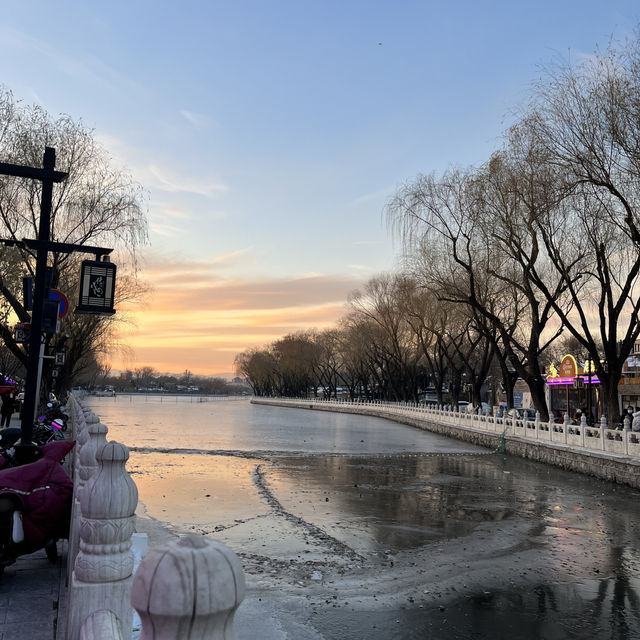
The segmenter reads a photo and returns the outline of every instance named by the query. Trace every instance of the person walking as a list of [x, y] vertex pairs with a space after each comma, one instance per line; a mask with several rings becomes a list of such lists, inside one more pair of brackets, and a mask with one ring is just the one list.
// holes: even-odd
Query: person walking
[[9, 427], [12, 414], [13, 414], [15, 402], [13, 393], [9, 391], [5, 391], [2, 395], [2, 404], [0, 408], [1, 419], [0, 420], [0, 426], [5, 427]]
[[640, 432], [640, 407], [636, 406], [632, 421], [631, 428], [633, 432]]

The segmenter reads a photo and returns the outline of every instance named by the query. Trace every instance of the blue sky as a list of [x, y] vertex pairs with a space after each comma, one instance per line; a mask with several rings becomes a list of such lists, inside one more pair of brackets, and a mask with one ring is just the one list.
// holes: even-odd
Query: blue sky
[[[372, 275], [393, 268], [394, 245], [384, 224], [383, 207], [398, 185], [419, 173], [439, 172], [451, 165], [479, 164], [496, 148], [515, 108], [526, 103], [530, 82], [540, 74], [540, 66], [559, 56], [577, 59], [614, 38], [630, 36], [640, 20], [640, 3], [628, 1], [453, 2], [381, 1], [214, 1], [89, 3], [76, 1], [48, 2], [5, 3], [0, 29], [0, 81], [27, 103], [39, 103], [52, 114], [66, 113], [92, 127], [119, 164], [128, 167], [149, 192], [150, 247], [146, 251], [149, 277], [157, 292], [146, 313], [165, 311], [182, 279], [198, 290], [196, 309], [177, 309], [173, 327], [164, 333], [151, 321], [130, 338], [137, 347], [132, 367], [147, 364], [167, 370], [157, 347], [184, 339], [184, 315], [198, 313], [203, 326], [213, 322], [222, 336], [221, 311], [238, 313], [227, 321], [235, 339], [213, 341], [207, 349], [182, 345], [174, 355], [196, 372], [227, 371], [236, 351], [306, 326], [327, 326], [338, 314], [349, 290]], [[269, 310], [280, 304], [281, 316], [269, 319], [257, 312], [257, 299]], [[260, 318], [260, 327], [242, 332], [249, 317]], [[201, 346], [202, 334], [191, 340]]]

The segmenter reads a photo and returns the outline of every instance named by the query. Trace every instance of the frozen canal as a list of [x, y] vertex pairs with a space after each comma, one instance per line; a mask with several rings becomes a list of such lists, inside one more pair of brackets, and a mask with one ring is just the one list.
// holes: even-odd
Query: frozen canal
[[203, 533], [227, 543], [242, 557], [249, 590], [237, 616], [238, 640], [261, 638], [309, 640], [503, 638], [542, 639], [585, 638], [625, 640], [640, 637], [640, 587], [639, 492], [503, 455], [376, 418], [252, 405], [245, 401], [192, 402], [189, 398], [123, 397], [86, 399], [109, 429], [109, 438], [121, 441], [132, 449], [129, 467], [140, 493], [138, 530], [149, 532], [151, 545], [187, 533]]

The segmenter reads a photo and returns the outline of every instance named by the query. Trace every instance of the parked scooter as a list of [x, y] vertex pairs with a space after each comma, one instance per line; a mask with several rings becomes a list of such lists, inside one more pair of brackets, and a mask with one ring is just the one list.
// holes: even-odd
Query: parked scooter
[[[33, 426], [32, 435], [32, 441], [38, 448], [50, 442], [56, 440], [63, 440], [65, 427], [62, 419], [56, 418], [51, 420], [41, 415]], [[15, 449], [16, 445], [21, 438], [22, 433], [21, 428], [13, 427], [9, 427], [0, 430], [0, 469], [17, 466], [22, 463], [17, 460]]]
[[57, 557], [57, 540], [68, 536], [73, 490], [73, 482], [60, 463], [74, 446], [74, 441], [53, 441], [41, 447], [42, 457], [35, 462], [12, 468], [0, 469], [0, 574], [21, 555], [28, 554], [44, 548], [50, 561], [55, 561]]
[[47, 402], [46, 408], [43, 413], [43, 417], [46, 422], [50, 422], [54, 420], [60, 421], [63, 425], [62, 430], [66, 431], [67, 427], [68, 417], [66, 413], [62, 409], [62, 404], [58, 400], [54, 401]]
[[58, 418], [51, 420], [43, 416], [40, 416], [34, 425], [32, 439], [36, 445], [41, 446], [55, 440], [63, 440], [65, 436], [63, 432], [65, 428], [63, 421]]

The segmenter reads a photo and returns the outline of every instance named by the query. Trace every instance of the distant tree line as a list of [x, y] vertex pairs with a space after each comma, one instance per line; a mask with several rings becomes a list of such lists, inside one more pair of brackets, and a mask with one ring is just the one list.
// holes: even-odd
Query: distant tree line
[[181, 374], [160, 373], [150, 366], [144, 366], [112, 376], [110, 369], [106, 367], [96, 369], [92, 375], [79, 377], [78, 383], [89, 390], [96, 389], [103, 389], [108, 386], [113, 388], [116, 393], [136, 392], [157, 393], [190, 393], [224, 395], [239, 395], [248, 392], [247, 385], [240, 380], [230, 381], [220, 377], [195, 375], [187, 369]]
[[445, 388], [455, 403], [465, 388], [477, 404], [482, 385], [494, 381], [504, 388], [510, 403], [516, 378], [526, 381], [536, 408], [547, 419], [544, 368], [562, 340], [571, 341], [584, 359], [594, 363], [608, 421], [619, 420], [618, 387], [623, 365], [640, 333], [638, 278], [640, 267], [640, 45], [637, 36], [617, 48], [613, 46], [575, 64], [561, 62], [549, 68], [532, 89], [531, 100], [505, 134], [500, 148], [481, 166], [415, 177], [400, 188], [386, 208], [390, 228], [403, 241], [403, 268], [396, 274], [375, 277], [349, 299], [349, 310], [335, 329], [291, 334], [262, 349], [252, 349], [238, 355], [235, 363], [258, 395], [334, 394], [339, 385], [352, 396], [379, 397], [395, 400], [417, 400], [419, 390], [431, 385], [439, 396]]

